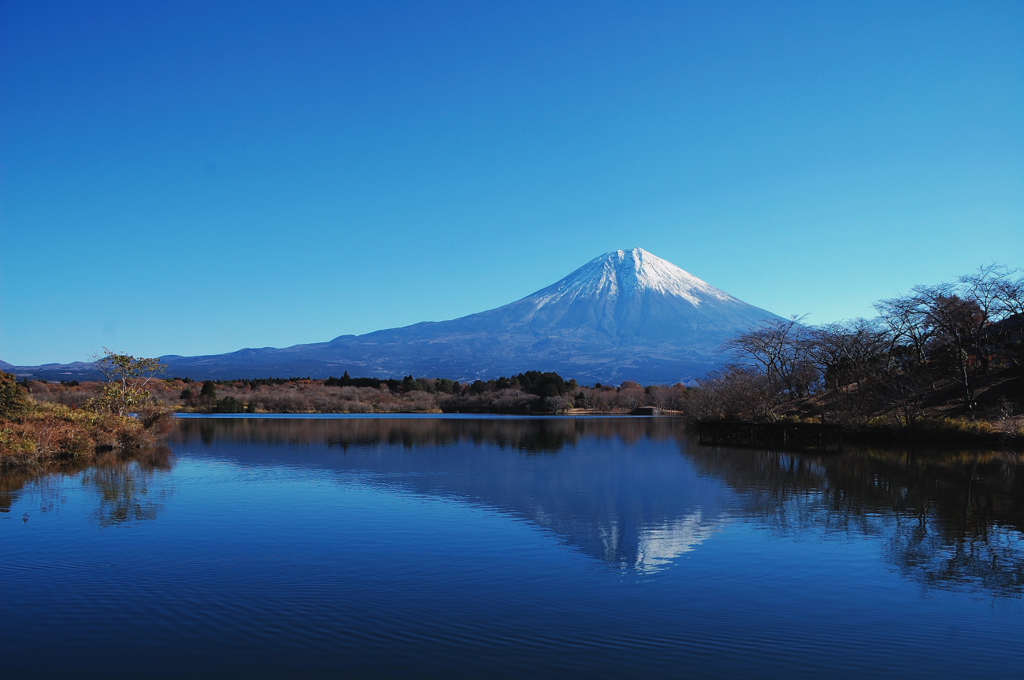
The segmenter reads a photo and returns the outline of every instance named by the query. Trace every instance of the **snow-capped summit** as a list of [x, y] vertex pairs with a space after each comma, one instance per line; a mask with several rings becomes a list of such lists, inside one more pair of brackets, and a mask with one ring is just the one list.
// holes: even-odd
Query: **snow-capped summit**
[[624, 297], [649, 291], [682, 297], [696, 307], [704, 300], [709, 298], [726, 301], [739, 301], [728, 294], [710, 285], [675, 265], [640, 248], [609, 252], [597, 257], [558, 282], [530, 296], [540, 304], [562, 297], [596, 296]]
[[720, 345], [729, 337], [775, 315], [741, 301], [647, 251], [637, 248], [609, 252], [591, 261], [554, 284], [507, 306], [444, 323], [450, 331], [478, 333], [504, 338], [501, 350], [504, 354], [523, 343], [524, 358], [540, 350], [562, 353], [561, 365], [582, 363], [584, 355], [591, 361], [599, 354], [606, 356], [606, 367], [633, 365], [656, 352], [659, 367], [673, 364], [684, 356], [698, 359], [710, 368], [719, 363]]

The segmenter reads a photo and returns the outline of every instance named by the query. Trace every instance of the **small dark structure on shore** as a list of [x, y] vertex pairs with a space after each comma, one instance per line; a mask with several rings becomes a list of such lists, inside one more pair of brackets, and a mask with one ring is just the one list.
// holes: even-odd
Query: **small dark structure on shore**
[[698, 424], [699, 440], [702, 445], [793, 450], [840, 451], [842, 447], [842, 428], [838, 425], [809, 423], [789, 423], [785, 422], [769, 423], [726, 421], [705, 421]]

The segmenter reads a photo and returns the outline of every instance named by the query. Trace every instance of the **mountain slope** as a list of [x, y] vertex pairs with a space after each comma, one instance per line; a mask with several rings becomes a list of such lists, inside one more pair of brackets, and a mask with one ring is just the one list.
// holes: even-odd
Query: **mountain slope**
[[[247, 377], [338, 376], [347, 371], [354, 376], [399, 377], [406, 375], [448, 377], [461, 380], [486, 379], [528, 370], [553, 370], [584, 383], [618, 383], [627, 379], [648, 383], [690, 382], [721, 365], [720, 346], [726, 339], [776, 315], [741, 301], [640, 248], [605, 253], [549, 287], [503, 307], [447, 321], [427, 322], [355, 336], [341, 336], [327, 342], [281, 348], [246, 349], [227, 354], [190, 357], [164, 356], [168, 374], [198, 379]], [[45, 372], [16, 370], [15, 374], [68, 379], [75, 376], [65, 367], [50, 365]]]
[[229, 354], [204, 357], [164, 357], [172, 374], [200, 377], [250, 377], [271, 375], [339, 375], [346, 370], [352, 375], [399, 376], [411, 374], [450, 377], [466, 380], [512, 374], [527, 370], [552, 370], [584, 382], [618, 382], [627, 379], [649, 382], [691, 381], [719, 365], [721, 343], [731, 336], [776, 315], [743, 302], [640, 248], [603, 254], [551, 286], [503, 307], [444, 322], [428, 322], [356, 336], [342, 336], [328, 342], [277, 349], [249, 349]]

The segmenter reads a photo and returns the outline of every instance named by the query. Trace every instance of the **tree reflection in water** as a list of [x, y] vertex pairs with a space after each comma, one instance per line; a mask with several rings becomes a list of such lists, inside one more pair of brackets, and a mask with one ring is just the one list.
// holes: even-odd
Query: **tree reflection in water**
[[510, 418], [492, 419], [406, 418], [381, 418], [308, 419], [300, 418], [198, 418], [182, 419], [173, 435], [172, 444], [184, 444], [200, 440], [208, 447], [215, 442], [249, 443], [279, 445], [325, 445], [347, 451], [350, 447], [375, 446], [380, 444], [397, 445], [407, 448], [430, 446], [440, 447], [463, 443], [511, 448], [528, 453], [554, 453], [587, 437], [609, 438], [615, 437], [627, 443], [634, 443], [644, 438], [669, 439], [680, 435], [678, 420], [669, 418], [546, 418], [524, 419]]
[[102, 527], [155, 519], [169, 491], [166, 487], [161, 487], [156, 494], [151, 493], [155, 471], [169, 470], [171, 466], [169, 449], [148, 452], [131, 460], [120, 460], [90, 468], [83, 477], [83, 484], [93, 486], [100, 494], [98, 521]]
[[1024, 472], [1018, 455], [1000, 452], [918, 452], [872, 448], [853, 449], [837, 455], [803, 456], [799, 454], [702, 447], [691, 439], [682, 450], [704, 472], [721, 479], [748, 499], [750, 512], [766, 526], [785, 533], [818, 528], [830, 533], [850, 532], [883, 538], [886, 557], [903, 575], [932, 587], [978, 587], [1000, 595], [1020, 595], [1024, 590]]
[[122, 455], [111, 454], [97, 459], [89, 465], [71, 463], [43, 470], [11, 470], [0, 472], [0, 512], [9, 512], [14, 502], [27, 493], [38, 494], [38, 507], [41, 512], [49, 512], [61, 502], [62, 485], [58, 483], [59, 478], [78, 477], [84, 486], [94, 488], [99, 493], [99, 505], [96, 516], [100, 526], [106, 527], [156, 518], [168, 493], [166, 487], [153, 494], [153, 481], [156, 473], [170, 471], [173, 465], [173, 455], [168, 447], [159, 447]]

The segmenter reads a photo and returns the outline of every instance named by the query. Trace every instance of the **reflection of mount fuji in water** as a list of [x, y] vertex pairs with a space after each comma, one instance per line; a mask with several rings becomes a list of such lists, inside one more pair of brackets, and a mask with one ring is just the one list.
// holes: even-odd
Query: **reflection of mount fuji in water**
[[560, 419], [354, 418], [346, 419], [184, 419], [174, 449], [229, 460], [242, 465], [300, 467], [354, 474], [359, 481], [387, 489], [451, 498], [527, 520], [595, 559], [643, 573], [655, 571], [698, 546], [729, 518], [739, 518], [783, 535], [816, 532], [860, 535], [881, 540], [884, 559], [906, 577], [929, 587], [979, 589], [992, 594], [1019, 596], [1024, 589], [1024, 463], [1017, 454], [992, 452], [911, 452], [868, 449], [827, 456], [704, 447], [688, 439], [675, 418]]
[[[681, 454], [676, 439], [680, 427], [670, 419], [447, 420], [443, 419], [401, 420], [385, 419], [313, 420], [185, 419], [173, 449], [229, 459], [243, 465], [287, 465], [365, 474], [369, 484], [430, 496], [451, 497], [526, 520], [554, 534], [569, 545], [594, 558], [643, 573], [655, 572], [706, 540], [723, 517], [731, 494], [720, 482], [699, 475]], [[293, 446], [258, 446], [262, 441]], [[405, 447], [406, 454], [396, 454], [395, 446]]]

